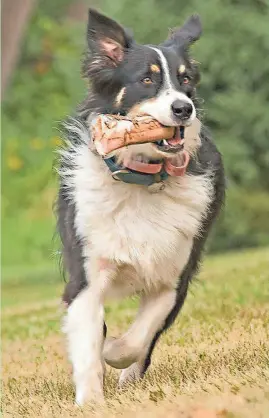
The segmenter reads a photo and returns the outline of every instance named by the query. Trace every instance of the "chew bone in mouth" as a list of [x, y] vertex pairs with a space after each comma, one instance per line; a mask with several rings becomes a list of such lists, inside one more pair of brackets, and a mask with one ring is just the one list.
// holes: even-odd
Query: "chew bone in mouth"
[[129, 145], [136, 144], [146, 143], [150, 142], [155, 144], [155, 146], [165, 152], [175, 152], [180, 150], [183, 146], [184, 139], [181, 128], [178, 128], [161, 125], [158, 121], [149, 116], [139, 116], [131, 118], [115, 115], [101, 114], [90, 124], [91, 137], [99, 154], [105, 157], [112, 152], [118, 149]]
[[156, 145], [159, 150], [165, 152], [176, 153], [184, 149], [184, 133], [185, 129], [184, 126], [179, 126], [181, 127], [176, 127], [175, 130], [173, 137], [169, 139], [164, 139], [155, 142]]

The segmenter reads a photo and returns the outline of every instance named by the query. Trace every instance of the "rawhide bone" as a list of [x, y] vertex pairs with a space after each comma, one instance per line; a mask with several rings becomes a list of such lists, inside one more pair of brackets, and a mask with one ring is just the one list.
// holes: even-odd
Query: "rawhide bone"
[[97, 150], [100, 155], [105, 156], [114, 151], [124, 146], [158, 141], [164, 139], [169, 139], [173, 138], [175, 131], [175, 127], [166, 127], [162, 125], [157, 121], [151, 117], [147, 116], [139, 116], [131, 118], [115, 115], [99, 114], [91, 125], [91, 136], [95, 144]]

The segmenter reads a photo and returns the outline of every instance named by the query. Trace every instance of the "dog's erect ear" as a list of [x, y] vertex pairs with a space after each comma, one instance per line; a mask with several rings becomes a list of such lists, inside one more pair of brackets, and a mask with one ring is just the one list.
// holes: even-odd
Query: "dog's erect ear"
[[87, 33], [88, 43], [91, 52], [106, 57], [110, 59], [113, 66], [118, 65], [123, 59], [125, 50], [129, 47], [130, 42], [130, 38], [126, 31], [119, 24], [113, 20], [101, 14], [93, 9], [89, 9], [89, 16]]
[[182, 27], [171, 30], [169, 39], [163, 44], [166, 46], [172, 46], [188, 48], [190, 45], [200, 38], [202, 31], [202, 27], [200, 17], [197, 15], [192, 15], [184, 24]]

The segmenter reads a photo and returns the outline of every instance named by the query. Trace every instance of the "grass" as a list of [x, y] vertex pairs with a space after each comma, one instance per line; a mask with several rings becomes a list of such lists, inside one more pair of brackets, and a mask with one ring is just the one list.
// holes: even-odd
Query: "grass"
[[[112, 417], [172, 417], [207, 418], [268, 417], [269, 403], [269, 352], [268, 348], [269, 326], [269, 248], [259, 250], [215, 256], [207, 259], [197, 282], [193, 284], [186, 303], [177, 321], [161, 340], [154, 353], [152, 366], [144, 380], [119, 393], [117, 387], [118, 372], [108, 367], [105, 389], [107, 402], [103, 408], [86, 407], [81, 410], [73, 406], [74, 394], [71, 378], [71, 368], [67, 361], [63, 339], [59, 331], [62, 311], [58, 300], [63, 284], [57, 275], [56, 269], [46, 266], [35, 268], [30, 274], [27, 268], [4, 271], [2, 328], [3, 344], [3, 376], [4, 386], [3, 409], [4, 416], [21, 417], [89, 417], [93, 416]], [[110, 335], [117, 335], [127, 328], [134, 317], [137, 300], [129, 300], [111, 304], [105, 309]]]

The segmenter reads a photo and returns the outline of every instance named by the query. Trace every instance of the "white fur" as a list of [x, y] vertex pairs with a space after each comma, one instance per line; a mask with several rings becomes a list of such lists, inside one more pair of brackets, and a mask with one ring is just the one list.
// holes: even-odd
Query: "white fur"
[[166, 59], [164, 55], [161, 50], [155, 47], [149, 47], [152, 49], [157, 53], [161, 62], [162, 69], [164, 78], [163, 89], [169, 90], [173, 90], [174, 88], [172, 82], [170, 78], [170, 74], [168, 64]]
[[73, 366], [73, 376], [76, 389], [76, 403], [82, 406], [86, 401], [97, 402], [103, 402], [103, 385], [104, 367], [103, 348], [104, 340], [103, 333], [104, 313], [103, 300], [104, 288], [116, 272], [113, 262], [106, 263], [106, 268], [101, 268], [98, 259], [89, 259], [90, 247], [86, 244], [84, 248], [84, 254], [85, 260], [84, 267], [87, 278], [91, 278], [90, 285], [79, 294], [68, 308], [67, 314], [64, 321], [63, 331], [66, 333], [69, 356]]
[[168, 290], [167, 289], [157, 293], [153, 293], [149, 295], [144, 295], [141, 299], [141, 305], [136, 320], [127, 332], [121, 337], [117, 339], [112, 339], [105, 342], [104, 356], [107, 363], [116, 368], [124, 369], [136, 362], [145, 360], [150, 345], [155, 335], [162, 327], [166, 318], [175, 304], [176, 296], [176, 292], [174, 289]]
[[123, 369], [120, 375], [119, 382], [119, 387], [121, 388], [125, 386], [126, 384], [135, 382], [135, 381], [139, 380], [142, 376], [144, 365], [144, 358], [143, 360], [132, 364], [132, 365], [125, 369]]
[[[110, 362], [121, 367], [127, 367], [133, 362], [137, 362], [137, 369], [154, 335], [162, 326], [163, 322], [172, 308], [175, 295], [174, 291], [177, 281], [189, 258], [194, 237], [198, 235], [201, 222], [206, 213], [212, 197], [212, 183], [209, 175], [199, 176], [184, 175], [183, 177], [171, 177], [166, 181], [164, 190], [154, 194], [150, 193], [147, 187], [127, 184], [113, 180], [110, 172], [102, 159], [89, 150], [90, 140], [88, 130], [81, 125], [75, 124], [68, 128], [81, 137], [81, 144], [74, 146], [69, 143], [69, 149], [62, 151], [62, 158], [67, 159], [71, 168], [60, 170], [63, 183], [76, 207], [75, 227], [77, 235], [85, 241], [84, 253], [86, 274], [89, 279], [89, 288], [80, 293], [68, 309], [65, 330], [67, 334], [70, 357], [73, 364], [77, 403], [81, 404], [88, 399], [102, 399], [102, 364], [103, 300], [110, 296], [123, 296], [141, 292], [145, 295], [141, 310], [136, 321], [127, 333], [119, 340], [106, 346], [105, 355]], [[98, 260], [105, 258], [114, 266], [103, 270], [98, 269]], [[133, 372], [133, 368], [122, 375], [122, 382], [129, 379]]]
[[103, 308], [96, 293], [92, 289], [86, 288], [77, 297], [68, 309], [63, 330], [67, 335], [67, 340], [69, 356], [73, 366], [73, 376], [76, 389], [76, 404], [81, 405], [86, 401], [103, 401], [103, 366], [102, 361], [103, 335]]
[[206, 176], [196, 176], [170, 177], [166, 182], [166, 187], [162, 192], [155, 194], [150, 194], [147, 188], [143, 186], [125, 184], [114, 180], [104, 162], [100, 158], [89, 151], [89, 138], [87, 130], [82, 128], [80, 134], [83, 139], [82, 145], [76, 147], [76, 154], [66, 154], [66, 158], [72, 158], [73, 169], [61, 173], [66, 185], [70, 190], [71, 197], [75, 202], [77, 210], [75, 222], [78, 235], [91, 243], [91, 254], [96, 258], [104, 256], [120, 265], [125, 264], [133, 266], [148, 289], [155, 288], [165, 283], [170, 285], [183, 269], [188, 258], [192, 243], [193, 237], [199, 233], [199, 228], [202, 218], [211, 199], [212, 188], [210, 179]]
[[158, 54], [161, 64], [164, 78], [162, 87], [160, 92], [157, 97], [154, 101], [150, 100], [143, 102], [139, 108], [141, 112], [143, 112], [153, 117], [163, 124], [169, 126], [175, 126], [179, 124], [173, 117], [171, 106], [174, 101], [179, 100], [184, 101], [191, 104], [193, 110], [191, 115], [187, 124], [192, 124], [196, 117], [196, 111], [192, 100], [185, 94], [176, 90], [171, 80], [170, 75], [168, 64], [166, 59], [164, 55], [160, 49], [152, 47], [149, 48], [153, 49]]

